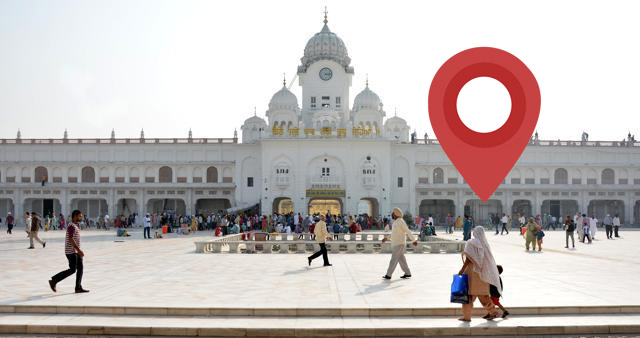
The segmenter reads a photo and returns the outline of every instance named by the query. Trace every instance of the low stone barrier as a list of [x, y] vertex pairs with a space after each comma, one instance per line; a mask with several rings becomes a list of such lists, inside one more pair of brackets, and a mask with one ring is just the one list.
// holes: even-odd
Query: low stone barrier
[[[319, 250], [319, 246], [315, 241], [303, 240], [268, 240], [262, 241], [248, 240], [244, 241], [240, 240], [220, 240], [218, 241], [196, 242], [196, 253], [279, 253], [283, 254], [294, 253], [302, 254], [314, 252]], [[340, 241], [326, 241], [327, 249], [332, 254], [344, 253], [348, 254], [363, 253], [371, 254], [376, 253], [391, 253], [391, 243], [387, 242], [384, 243], [371, 241]], [[464, 247], [464, 242], [456, 241], [427, 241], [418, 243], [417, 247], [407, 242], [407, 251], [415, 253], [458, 253], [462, 251]]]

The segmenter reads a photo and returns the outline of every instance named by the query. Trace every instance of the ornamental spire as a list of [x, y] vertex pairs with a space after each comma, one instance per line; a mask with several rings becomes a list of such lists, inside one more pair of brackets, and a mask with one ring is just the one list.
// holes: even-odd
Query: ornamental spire
[[366, 75], [366, 88], [368, 88], [369, 84], [368, 76], [368, 72]]
[[283, 87], [286, 87], [286, 73], [283, 73]]
[[323, 21], [325, 25], [328, 23], [327, 17], [328, 11], [327, 12], [327, 8], [325, 5], [324, 15], [324, 19]]

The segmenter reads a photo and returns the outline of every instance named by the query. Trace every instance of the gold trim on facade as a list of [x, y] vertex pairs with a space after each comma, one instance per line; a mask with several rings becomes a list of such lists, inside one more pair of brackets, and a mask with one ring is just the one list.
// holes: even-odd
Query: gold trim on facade
[[332, 198], [345, 197], [345, 190], [343, 189], [306, 189], [306, 197], [317, 197]]
[[352, 132], [353, 136], [370, 136], [372, 133], [372, 129], [359, 127], [356, 127], [352, 129]]

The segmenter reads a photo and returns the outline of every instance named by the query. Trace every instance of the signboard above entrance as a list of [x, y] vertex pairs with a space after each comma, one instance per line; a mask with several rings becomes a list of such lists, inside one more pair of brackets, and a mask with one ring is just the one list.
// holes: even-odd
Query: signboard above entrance
[[317, 197], [332, 198], [345, 197], [345, 190], [341, 189], [307, 189], [306, 192], [306, 197]]

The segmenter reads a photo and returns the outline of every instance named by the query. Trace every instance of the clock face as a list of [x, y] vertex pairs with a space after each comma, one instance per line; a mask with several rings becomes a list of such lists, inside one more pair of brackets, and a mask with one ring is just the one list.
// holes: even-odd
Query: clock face
[[327, 81], [331, 79], [332, 77], [332, 70], [329, 68], [325, 68], [327, 67], [320, 69], [319, 75], [322, 80]]

